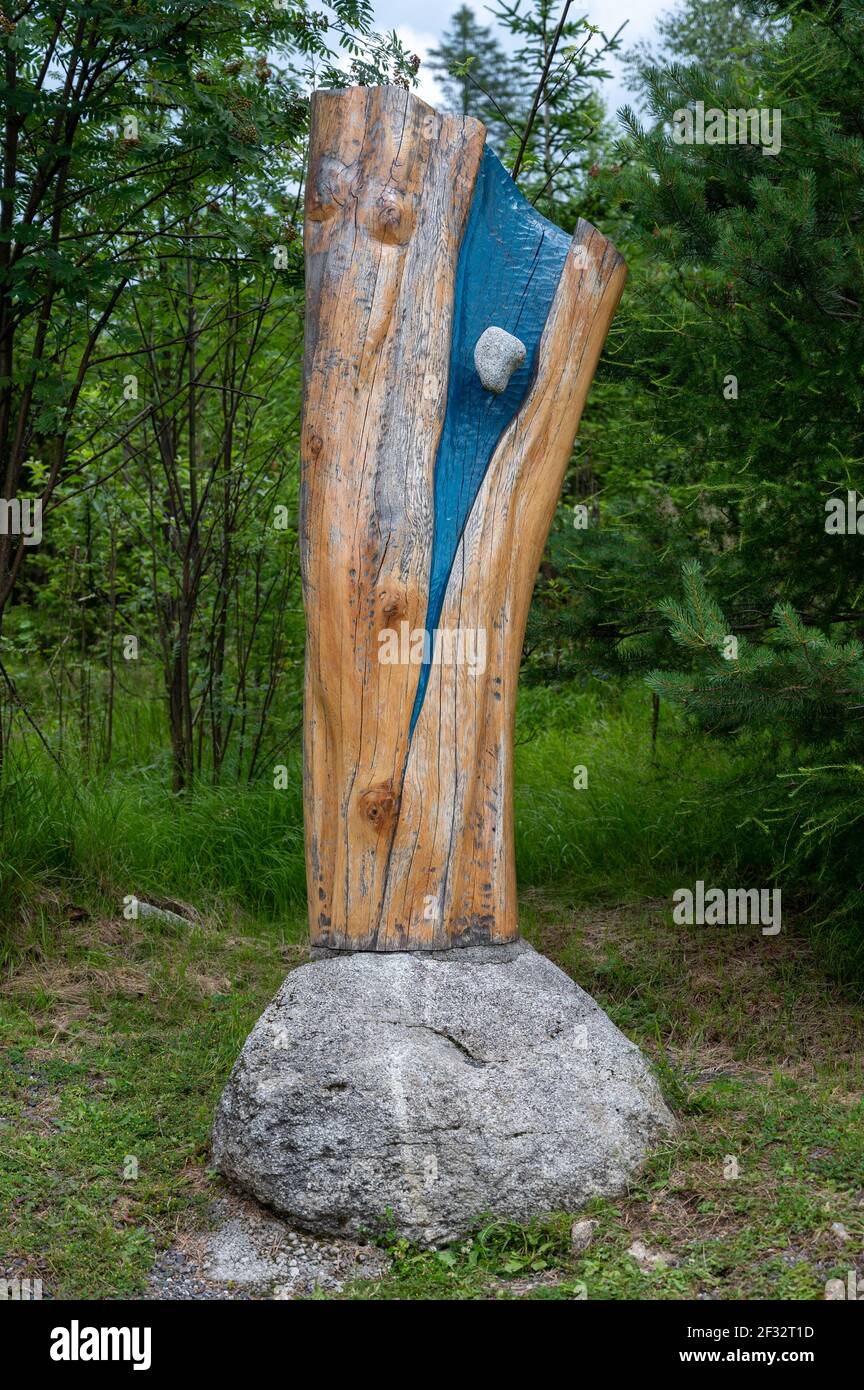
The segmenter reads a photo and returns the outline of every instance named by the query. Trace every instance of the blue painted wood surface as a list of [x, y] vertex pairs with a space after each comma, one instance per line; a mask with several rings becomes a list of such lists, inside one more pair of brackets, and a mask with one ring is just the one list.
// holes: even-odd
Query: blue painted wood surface
[[[538, 213], [523, 197], [500, 161], [485, 148], [457, 266], [447, 408], [434, 469], [434, 530], [426, 629], [431, 638], [438, 623], [455, 554], [468, 517], [500, 437], [524, 401], [536, 371], [538, 347], [570, 244], [570, 236]], [[493, 324], [520, 338], [527, 348], [525, 363], [513, 373], [506, 390], [498, 396], [483, 387], [474, 365], [474, 348], [481, 333]], [[430, 678], [428, 662], [421, 671], [410, 727], [412, 735]]]

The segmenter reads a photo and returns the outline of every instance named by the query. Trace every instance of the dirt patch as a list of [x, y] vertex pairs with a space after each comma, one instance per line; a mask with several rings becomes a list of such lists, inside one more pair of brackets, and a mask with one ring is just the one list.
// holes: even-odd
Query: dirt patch
[[384, 1250], [350, 1241], [324, 1240], [296, 1230], [283, 1220], [231, 1190], [212, 1204], [209, 1214], [213, 1227], [207, 1232], [190, 1231], [179, 1235], [170, 1249], [159, 1257], [152, 1271], [145, 1296], [150, 1299], [236, 1299], [265, 1298], [287, 1300], [321, 1291], [338, 1292], [353, 1279], [381, 1277], [390, 1263]]
[[650, 900], [610, 907], [567, 909], [547, 903], [538, 892], [526, 897], [537, 919], [533, 941], [603, 1004], [640, 1005], [647, 992], [663, 1025], [667, 1053], [695, 1078], [715, 1079], [718, 1075], [764, 1077], [779, 1072], [811, 1079], [820, 1067], [859, 1062], [864, 1054], [864, 1018], [817, 965], [808, 941], [787, 921], [776, 937], [765, 937], [755, 927], [683, 927], [671, 923], [668, 900]]

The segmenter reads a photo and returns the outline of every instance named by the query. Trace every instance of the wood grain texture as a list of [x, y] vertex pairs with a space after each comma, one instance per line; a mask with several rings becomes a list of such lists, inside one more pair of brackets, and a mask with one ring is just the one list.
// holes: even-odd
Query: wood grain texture
[[[302, 454], [301, 543], [307, 622], [304, 802], [312, 943], [344, 949], [406, 950], [510, 940], [517, 934], [512, 805], [512, 736], [521, 649], [533, 585], [584, 402], [627, 273], [619, 254], [595, 229], [580, 221], [560, 272], [528, 374], [486, 448], [482, 467], [465, 454], [463, 416], [460, 468], [472, 474], [470, 501], [454, 524], [436, 504], [436, 471], [452, 465], [452, 447], [442, 439], [454, 353], [472, 349], [476, 317], [461, 344], [452, 330], [460, 259], [483, 154], [484, 127], [473, 120], [442, 116], [398, 88], [355, 89], [315, 94], [306, 210], [307, 348]], [[423, 628], [428, 621], [433, 552], [444, 538], [451, 549], [436, 627], [486, 634], [486, 668], [436, 662], [423, 668], [424, 688], [414, 710], [421, 670], [417, 663], [381, 664], [379, 638], [384, 629]], [[513, 322], [513, 284], [493, 278], [479, 317], [504, 328]], [[509, 223], [481, 235], [518, 236], [511, 219], [538, 217], [521, 199], [505, 213]], [[537, 256], [526, 260], [520, 298], [528, 299]]]
[[482, 154], [484, 131], [479, 121], [440, 115], [398, 87], [316, 93], [314, 97], [305, 211], [307, 318], [301, 492], [301, 555], [307, 618], [305, 710], [305, 825], [312, 939], [328, 944], [369, 943], [378, 932], [419, 667], [378, 663], [378, 632], [402, 621], [423, 626], [432, 538], [433, 468], [445, 411], [454, 279], [464, 227]]

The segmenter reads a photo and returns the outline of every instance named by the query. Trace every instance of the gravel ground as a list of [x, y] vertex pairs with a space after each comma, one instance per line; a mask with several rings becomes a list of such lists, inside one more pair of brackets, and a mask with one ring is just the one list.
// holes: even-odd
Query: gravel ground
[[389, 1265], [385, 1251], [351, 1241], [324, 1240], [295, 1230], [273, 1214], [237, 1194], [228, 1192], [210, 1208], [211, 1230], [184, 1236], [158, 1258], [151, 1274], [145, 1298], [171, 1300], [245, 1300], [262, 1298], [286, 1300], [318, 1290], [336, 1292], [353, 1279], [380, 1275]]

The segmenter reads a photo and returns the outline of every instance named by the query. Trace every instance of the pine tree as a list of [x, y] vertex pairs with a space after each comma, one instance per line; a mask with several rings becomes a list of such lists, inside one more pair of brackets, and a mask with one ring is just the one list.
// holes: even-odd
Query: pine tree
[[[856, 635], [864, 628], [864, 553], [857, 537], [826, 534], [826, 505], [852, 491], [864, 495], [864, 207], [864, 11], [860, 5], [772, 6], [759, 10], [770, 29], [748, 61], [717, 73], [703, 65], [675, 65], [650, 72], [651, 125], [628, 113], [630, 136], [620, 147], [621, 171], [614, 175], [619, 210], [604, 224], [626, 255], [632, 273], [586, 415], [550, 555], [555, 591], [542, 590], [533, 622], [536, 649], [550, 646], [541, 628], [545, 609], [554, 623], [572, 593], [570, 643], [587, 664], [613, 670], [633, 667], [631, 637], [640, 638], [635, 667], [674, 661], [656, 611], [685, 559], [701, 559], [734, 630], [755, 634], [772, 626], [775, 603], [788, 602], [810, 627], [839, 623]], [[708, 107], [781, 110], [780, 153], [766, 156], [756, 144], [676, 144], [672, 139], [672, 114], [701, 102]], [[588, 477], [598, 522], [575, 532], [568, 517]]]
[[[730, 632], [731, 625], [707, 587], [701, 567], [695, 561], [684, 566], [682, 599], [667, 599], [660, 605], [675, 643], [691, 658], [688, 670], [657, 670], [647, 678], [655, 696], [677, 704], [702, 727], [711, 731], [767, 733], [779, 759], [777, 800], [767, 815], [783, 852], [774, 866], [774, 878], [796, 893], [828, 962], [853, 991], [864, 994], [864, 937], [859, 924], [863, 874], [861, 862], [861, 827], [864, 820], [864, 645], [856, 638], [845, 638], [805, 624], [788, 603], [777, 603], [761, 641], [752, 643]], [[772, 827], [742, 811], [741, 830], [767, 831]]]
[[631, 88], [638, 92], [644, 91], [646, 72], [669, 63], [699, 63], [714, 72], [737, 63], [750, 64], [757, 55], [760, 46], [771, 34], [771, 23], [745, 4], [719, 4], [714, 0], [684, 0], [676, 9], [661, 13], [656, 22], [657, 43], [641, 41], [625, 52], [623, 60]]
[[[686, 44], [699, 61], [661, 63], [644, 71], [647, 117], [624, 112], [628, 137], [620, 143], [616, 210], [606, 224], [630, 264], [631, 275], [586, 415], [529, 629], [529, 672], [536, 678], [651, 671], [650, 688], [720, 735], [771, 739], [778, 777], [776, 817], [785, 824], [783, 881], [807, 889], [826, 932], [853, 942], [864, 974], [864, 940], [856, 924], [861, 883], [860, 824], [864, 817], [864, 677], [860, 645], [864, 632], [864, 127], [864, 8], [860, 3], [748, 1], [738, 8], [754, 24], [744, 52], [718, 58], [714, 31]], [[677, 112], [702, 109], [765, 111], [780, 138], [767, 155], [758, 141], [726, 143], [673, 140]], [[575, 504], [588, 505], [589, 525], [577, 531], [570, 518]], [[685, 563], [685, 600], [667, 600]]]
[[446, 105], [450, 110], [482, 120], [489, 130], [491, 142], [502, 150], [507, 137], [516, 127], [526, 94], [523, 78], [490, 28], [480, 24], [471, 8], [464, 4], [456, 11], [438, 46], [429, 52], [428, 67], [437, 75], [444, 92]]

